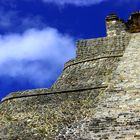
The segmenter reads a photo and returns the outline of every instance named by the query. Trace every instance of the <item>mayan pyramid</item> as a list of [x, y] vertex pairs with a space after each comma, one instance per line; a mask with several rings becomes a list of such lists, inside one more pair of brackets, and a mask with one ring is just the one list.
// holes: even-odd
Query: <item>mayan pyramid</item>
[[54, 83], [50, 89], [39, 89], [23, 91], [9, 94], [6, 98], [4, 98], [0, 104], [0, 140], [108, 140], [140, 140], [140, 12], [132, 13], [128, 21], [124, 21], [115, 14], [112, 14], [106, 17], [106, 28], [107, 36], [102, 38], [81, 40], [76, 43], [77, 47], [76, 58], [67, 62], [64, 67], [63, 71], [58, 80]]

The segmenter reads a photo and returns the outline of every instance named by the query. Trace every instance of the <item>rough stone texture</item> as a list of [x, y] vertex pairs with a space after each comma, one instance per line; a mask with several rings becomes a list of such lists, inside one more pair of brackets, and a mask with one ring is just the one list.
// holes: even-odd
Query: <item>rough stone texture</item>
[[42, 139], [51, 140], [55, 139], [55, 137], [59, 135], [60, 132], [65, 132], [64, 127], [68, 126], [71, 127], [71, 124], [77, 121], [89, 116], [94, 113], [95, 104], [94, 103], [96, 98], [101, 91], [101, 90], [96, 89], [98, 90], [87, 90], [79, 92], [72, 92], [56, 94], [48, 95], [44, 95], [32, 97], [15, 99], [8, 101], [10, 100], [8, 100], [1, 104], [0, 108], [1, 110], [0, 133], [0, 137], [2, 140], [5, 139], [12, 139], [10, 140], [18, 139], [27, 140], [38, 139], [38, 140]]
[[[63, 73], [61, 75], [50, 89], [39, 89], [13, 93], [9, 95], [0, 103], [0, 140], [78, 140], [103, 140], [107, 139], [112, 140], [140, 140], [140, 33], [129, 33], [127, 28], [126, 32], [121, 32], [122, 27], [118, 25], [120, 32], [112, 36], [109, 35], [103, 38], [83, 40], [77, 42], [77, 54], [76, 59], [70, 61], [65, 64]], [[113, 27], [111, 21], [109, 27], [116, 29], [116, 25]], [[112, 20], [112, 16], [108, 19], [108, 20]]]
[[126, 32], [127, 28], [126, 23], [115, 14], [112, 14], [106, 17], [106, 22], [107, 36], [114, 36], [122, 34]]
[[[112, 139], [131, 140], [135, 140], [140, 139], [140, 66], [140, 33], [138, 34], [133, 34], [129, 44], [122, 58], [118, 65], [117, 69], [113, 72], [112, 76], [112, 80], [109, 83], [109, 85], [104, 94], [102, 97], [102, 99], [98, 104], [95, 110], [96, 110], [93, 116], [84, 120], [72, 125], [76, 125], [76, 129], [71, 129], [67, 128], [67, 132], [65, 135], [69, 136], [72, 133], [75, 140], [77, 136], [76, 137], [75, 130], [76, 132], [78, 127], [78, 134], [81, 134], [81, 138], [88, 139]], [[83, 127], [79, 127], [81, 126], [81, 123]]]
[[140, 32], [140, 11], [138, 12], [136, 12], [131, 15], [129, 20], [127, 24], [128, 24], [129, 30], [132, 34], [133, 33]]
[[56, 90], [63, 89], [75, 88], [92, 87], [99, 87], [104, 86], [106, 81], [109, 77], [109, 76], [116, 68], [118, 64], [118, 62], [122, 56], [125, 49], [128, 44], [130, 39], [130, 35], [127, 34], [119, 36], [105, 38], [93, 39], [79, 41], [77, 44], [77, 55], [76, 60], [70, 62], [66, 64], [65, 68], [61, 76], [60, 77], [53, 86], [52, 88]]

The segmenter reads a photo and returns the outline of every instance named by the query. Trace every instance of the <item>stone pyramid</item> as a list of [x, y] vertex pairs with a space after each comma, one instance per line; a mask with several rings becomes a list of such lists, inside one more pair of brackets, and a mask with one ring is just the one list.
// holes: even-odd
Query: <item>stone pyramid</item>
[[112, 14], [106, 17], [106, 24], [107, 36], [102, 38], [82, 40], [77, 42], [77, 54], [75, 59], [67, 62], [61, 75], [50, 89], [40, 89], [24, 91], [9, 94], [0, 104], [0, 140], [108, 140], [140, 140], [140, 12], [134, 12], [126, 23], [116, 15]]

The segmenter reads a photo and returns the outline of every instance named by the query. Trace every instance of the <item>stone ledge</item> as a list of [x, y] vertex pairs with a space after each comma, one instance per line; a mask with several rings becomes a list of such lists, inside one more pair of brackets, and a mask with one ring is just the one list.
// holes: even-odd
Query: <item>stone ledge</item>
[[[47, 95], [58, 94], [72, 92], [84, 91], [88, 90], [99, 89], [104, 89], [108, 87], [107, 85], [101, 85], [103, 86], [91, 87], [84, 88], [78, 89], [73, 89], [58, 91], [59, 90], [55, 91], [51, 91], [51, 89], [40, 89], [38, 90], [39, 89], [35, 90], [31, 90], [20, 92], [11, 93], [10, 96], [8, 96], [2, 99], [1, 103], [5, 102], [5, 101], [14, 99], [19, 98], [24, 98], [36, 96]], [[39, 90], [41, 91], [42, 90], [42, 92], [36, 93], [33, 92], [35, 91], [39, 91]], [[17, 95], [19, 94], [23, 94], [21, 95]], [[22, 93], [27, 93], [25, 94]], [[28, 94], [31, 93], [33, 94]]]
[[79, 61], [72, 61], [71, 63], [71, 60], [69, 64], [69, 60], [67, 63], [64, 68], [64, 70], [69, 67], [73, 65], [75, 65], [80, 63], [89, 62], [87, 61], [92, 61], [96, 60], [94, 61], [101, 59], [109, 58], [122, 57], [124, 55], [123, 54], [119, 55], [115, 55], [107, 56], [102, 56], [100, 57], [87, 59]]
[[38, 89], [26, 90], [23, 91], [11, 92], [9, 95], [2, 99], [2, 101], [6, 100], [11, 98], [18, 97], [18, 93], [21, 97], [22, 96], [26, 94], [27, 96], [32, 94], [36, 94], [40, 93], [41, 94], [45, 92], [45, 93], [50, 91], [50, 89], [46, 88], [42, 88]]

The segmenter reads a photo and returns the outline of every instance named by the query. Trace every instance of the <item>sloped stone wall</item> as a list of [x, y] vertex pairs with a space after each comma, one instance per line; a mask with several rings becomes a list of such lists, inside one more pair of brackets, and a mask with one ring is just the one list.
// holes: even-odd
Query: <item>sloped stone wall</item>
[[77, 127], [70, 129], [67, 127], [66, 133], [63, 133], [64, 136], [74, 138], [72, 139], [77, 139], [77, 132], [79, 135], [79, 139], [84, 139], [93, 140], [91, 139], [99, 140], [103, 140], [107, 139], [112, 140], [118, 139], [116, 140], [139, 140], [140, 138], [140, 56], [140, 33], [136, 33], [138, 34], [133, 34], [129, 44], [126, 49], [124, 54], [119, 63], [117, 68], [112, 74], [112, 79], [109, 83], [109, 85], [105, 92], [103, 94], [102, 98], [95, 109], [95, 113], [94, 115], [84, 119], [74, 124]]
[[110, 58], [102, 58], [102, 59], [86, 61], [81, 63], [77, 63], [76, 65], [73, 65], [65, 69], [62, 74], [53, 86], [52, 88], [53, 90], [70, 89], [88, 88], [89, 87], [99, 87], [106, 86], [106, 81], [109, 77], [114, 69], [116, 69], [118, 61], [120, 60], [120, 57], [112, 57]]
[[104, 88], [100, 89], [88, 89], [81, 91], [71, 92], [67, 92], [52, 94], [47, 94], [35, 96], [31, 96], [11, 99], [4, 101], [0, 106], [0, 139], [3, 140], [51, 140], [58, 139], [62, 140], [64, 137], [60, 135], [63, 132], [65, 132], [65, 128], [68, 127], [75, 127], [72, 124], [87, 117], [89, 117], [94, 114], [94, 109], [96, 105], [98, 95], [103, 92]]
[[123, 54], [125, 49], [129, 42], [131, 35], [127, 34], [125, 34], [125, 35], [113, 37], [109, 37], [96, 39], [92, 39], [79, 41], [79, 43], [77, 43], [77, 56], [75, 60], [70, 61], [65, 65], [64, 70], [62, 74], [52, 87], [55, 90], [77, 88], [75, 89], [86, 87], [97, 87], [104, 86], [106, 81], [109, 77], [111, 73], [115, 70], [117, 66], [119, 61]]
[[[111, 53], [107, 53], [107, 57], [101, 57], [107, 49], [104, 49], [111, 45], [105, 45], [102, 51], [95, 44], [96, 48], [95, 51], [93, 46], [87, 45], [89, 52], [86, 50], [81, 56], [77, 56], [76, 60], [70, 61], [66, 66], [63, 73], [51, 89], [43, 89], [12, 94], [4, 100], [0, 105], [0, 140], [29, 140], [33, 139], [40, 140], [103, 140], [107, 139], [114, 140], [114, 139], [121, 140], [140, 140], [140, 89], [140, 49], [140, 33], [136, 34], [128, 34], [117, 37], [115, 39], [121, 38], [121, 41], [116, 41], [116, 45], [114, 45], [115, 38], [110, 39], [112, 46], [115, 46], [111, 52], [119, 50], [116, 56], [108, 55]], [[83, 49], [84, 51], [85, 46], [78, 46], [77, 55]], [[93, 50], [92, 56], [87, 54]], [[118, 45], [122, 49], [117, 49]], [[95, 58], [94, 51], [96, 52], [96, 56]], [[102, 54], [98, 54], [100, 50]]]

